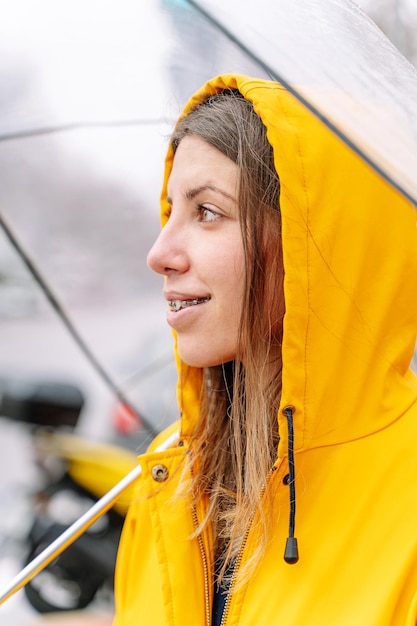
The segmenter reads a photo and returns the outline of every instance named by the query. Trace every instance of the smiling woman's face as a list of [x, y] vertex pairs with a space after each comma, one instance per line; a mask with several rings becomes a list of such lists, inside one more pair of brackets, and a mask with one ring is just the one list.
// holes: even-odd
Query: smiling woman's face
[[167, 321], [176, 331], [178, 338], [178, 349], [182, 360], [192, 366], [203, 367], [218, 365], [234, 359], [237, 352], [238, 334], [244, 287], [244, 253], [239, 219], [238, 194], [238, 167], [231, 159], [198, 137], [190, 135], [182, 139], [176, 151], [168, 186], [168, 193], [171, 210], [169, 218], [148, 255], [148, 264], [151, 269], [165, 276], [164, 294], [168, 303]]

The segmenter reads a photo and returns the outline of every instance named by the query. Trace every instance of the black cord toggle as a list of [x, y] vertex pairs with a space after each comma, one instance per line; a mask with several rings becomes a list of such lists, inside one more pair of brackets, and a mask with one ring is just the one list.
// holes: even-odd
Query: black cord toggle
[[295, 487], [295, 474], [294, 451], [294, 438], [293, 415], [295, 410], [293, 406], [288, 406], [283, 409], [283, 412], [287, 419], [288, 433], [288, 481], [290, 502], [289, 525], [289, 535], [287, 539], [284, 555], [285, 562], [289, 564], [295, 564], [299, 560], [298, 545], [297, 540], [294, 535], [295, 531], [296, 496]]

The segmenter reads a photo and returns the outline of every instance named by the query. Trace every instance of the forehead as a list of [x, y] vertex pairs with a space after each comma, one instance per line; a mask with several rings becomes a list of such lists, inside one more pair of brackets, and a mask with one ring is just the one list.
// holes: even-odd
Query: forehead
[[174, 156], [173, 164], [168, 183], [168, 189], [169, 191], [179, 185], [195, 184], [197, 177], [200, 183], [209, 185], [221, 182], [230, 189], [233, 188], [235, 194], [238, 175], [238, 166], [228, 157], [219, 150], [194, 134], [183, 138], [180, 143]]

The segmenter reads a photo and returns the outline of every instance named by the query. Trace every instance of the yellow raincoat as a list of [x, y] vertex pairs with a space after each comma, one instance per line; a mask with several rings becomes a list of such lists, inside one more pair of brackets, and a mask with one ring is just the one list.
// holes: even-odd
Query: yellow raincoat
[[[414, 206], [393, 189], [283, 88], [275, 83], [227, 74], [211, 80], [188, 104], [186, 110], [207, 94], [225, 87], [238, 88], [253, 104], [268, 130], [280, 179], [286, 310], [283, 343], [283, 393], [278, 417], [280, 438], [276, 468], [270, 479], [274, 523], [266, 554], [248, 583], [228, 601], [224, 623], [228, 626], [415, 626], [417, 622], [417, 380], [409, 368], [415, 344], [417, 324], [417, 213]], [[177, 357], [179, 373], [178, 396], [181, 414], [179, 443], [165, 452], [152, 451], [167, 435], [160, 436], [150, 452], [138, 458], [143, 470], [125, 525], [117, 562], [115, 626], [209, 626], [211, 617], [213, 557], [210, 528], [199, 538], [190, 539], [202, 514], [189, 501], [173, 499], [183, 459], [198, 413], [200, 371], [186, 366]], [[297, 564], [287, 564], [283, 558], [289, 520], [288, 451], [288, 428], [282, 407], [294, 405], [294, 443], [296, 478], [296, 532], [300, 555]], [[162, 221], [166, 214], [166, 184], [173, 158], [169, 151], [162, 200]], [[243, 559], [250, 555], [255, 537], [250, 528], [244, 544]]]

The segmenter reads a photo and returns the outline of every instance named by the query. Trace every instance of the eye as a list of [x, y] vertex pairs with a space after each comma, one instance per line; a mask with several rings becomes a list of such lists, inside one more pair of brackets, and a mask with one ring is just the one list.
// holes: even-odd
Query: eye
[[199, 217], [199, 221], [202, 222], [211, 222], [216, 220], [219, 219], [220, 215], [215, 210], [208, 207], [204, 205], [198, 205], [197, 209]]

